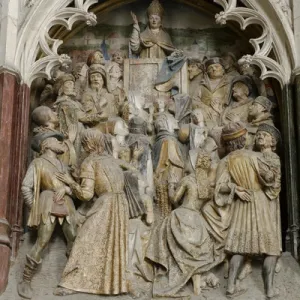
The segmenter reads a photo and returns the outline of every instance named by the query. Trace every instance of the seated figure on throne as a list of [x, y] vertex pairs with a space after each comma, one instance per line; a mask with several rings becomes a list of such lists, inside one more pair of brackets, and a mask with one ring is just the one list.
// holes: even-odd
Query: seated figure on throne
[[158, 0], [154, 0], [150, 5], [147, 11], [148, 19], [149, 20], [147, 28], [141, 33], [137, 18], [135, 14], [131, 13], [134, 23], [133, 27], [133, 31], [130, 40], [130, 49], [133, 54], [139, 55], [140, 58], [164, 58], [174, 52], [175, 48], [172, 43], [171, 39], [168, 33], [162, 28], [162, 24], [163, 8]]

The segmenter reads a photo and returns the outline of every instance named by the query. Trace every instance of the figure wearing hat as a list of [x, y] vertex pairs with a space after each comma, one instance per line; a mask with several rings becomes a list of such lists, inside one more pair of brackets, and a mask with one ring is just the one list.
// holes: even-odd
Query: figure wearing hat
[[199, 84], [202, 82], [204, 74], [204, 67], [202, 62], [198, 59], [188, 59], [188, 63], [189, 83], [189, 94], [192, 98], [197, 96], [199, 92]]
[[76, 99], [75, 84], [75, 80], [74, 76], [70, 74], [66, 74], [59, 78], [58, 81], [59, 90], [57, 99], [53, 106], [57, 114], [59, 122], [59, 131], [68, 137], [69, 141], [73, 144], [76, 152], [76, 157], [79, 158], [81, 154], [81, 149], [80, 134], [83, 129], [83, 124], [87, 119], [82, 107], [80, 103]]
[[253, 83], [250, 77], [244, 76], [238, 76], [233, 80], [232, 85], [232, 100], [229, 105], [224, 111], [222, 115], [222, 125], [225, 125], [231, 122], [240, 121], [247, 123], [249, 114], [249, 109], [252, 104], [254, 100], [251, 96], [253, 89]]
[[76, 235], [77, 227], [75, 216], [75, 208], [71, 197], [72, 193], [69, 187], [54, 175], [59, 172], [67, 172], [66, 168], [57, 156], [64, 153], [65, 149], [63, 142], [63, 135], [55, 131], [49, 132], [39, 133], [33, 137], [32, 144], [32, 149], [42, 155], [33, 160], [28, 169], [22, 184], [22, 192], [26, 205], [30, 208], [30, 212], [27, 225], [38, 230], [37, 240], [31, 251], [27, 254], [26, 259], [22, 282], [18, 284], [18, 292], [20, 296], [28, 299], [32, 299], [32, 290], [30, 284], [33, 276], [37, 269], [38, 265], [42, 262], [41, 255], [48, 243], [52, 235], [57, 222], [61, 223], [63, 231], [68, 243], [68, 252], [70, 252]]
[[247, 129], [242, 123], [230, 123], [223, 128], [222, 139], [229, 154], [222, 160], [219, 166], [214, 199], [219, 206], [230, 206], [231, 210], [226, 222], [222, 223], [230, 225], [226, 231], [225, 244], [225, 252], [232, 255], [230, 266], [227, 293], [227, 297], [234, 297], [246, 291], [238, 287], [237, 280], [241, 267], [246, 257], [264, 256], [263, 269], [263, 278], [268, 299], [275, 296], [273, 281], [277, 259], [281, 253], [281, 235], [280, 224], [279, 195], [281, 183], [280, 164], [279, 157], [273, 152], [280, 137], [278, 130], [274, 127], [267, 124], [260, 125], [256, 135], [256, 147], [258, 152], [245, 149]]
[[91, 126], [95, 126], [101, 121], [106, 122], [109, 118], [117, 116], [119, 111], [117, 103], [115, 103], [115, 99], [113, 94], [109, 93], [105, 86], [106, 84], [106, 77], [104, 69], [100, 66], [96, 64], [91, 65], [88, 73], [88, 87], [83, 95], [82, 102], [83, 107], [85, 112], [92, 115], [99, 115], [100, 117], [98, 121], [89, 125]]
[[225, 107], [228, 103], [228, 100], [230, 88], [230, 81], [225, 74], [225, 70], [222, 64], [220, 59], [217, 57], [205, 61], [205, 65], [206, 73], [203, 79], [200, 84], [199, 93], [194, 99], [193, 104], [193, 109], [197, 108], [201, 108], [203, 110], [204, 116], [207, 126], [211, 128], [217, 126], [221, 124], [221, 115], [223, 112]]
[[254, 145], [254, 137], [256, 133], [259, 126], [264, 123], [274, 126], [273, 117], [271, 113], [272, 107], [273, 107], [273, 103], [267, 98], [263, 96], [258, 96], [253, 102], [251, 106], [250, 104], [249, 111], [248, 122], [249, 122], [247, 127], [248, 131], [248, 135], [247, 148], [252, 149]]
[[148, 25], [146, 29], [141, 34], [137, 16], [133, 13], [131, 13], [134, 22], [133, 27], [133, 31], [130, 40], [130, 48], [132, 52], [137, 55], [141, 58], [164, 58], [169, 55], [176, 50], [172, 43], [171, 39], [169, 35], [162, 27], [163, 8], [158, 0], [153, 0], [149, 7], [147, 11], [148, 19]]

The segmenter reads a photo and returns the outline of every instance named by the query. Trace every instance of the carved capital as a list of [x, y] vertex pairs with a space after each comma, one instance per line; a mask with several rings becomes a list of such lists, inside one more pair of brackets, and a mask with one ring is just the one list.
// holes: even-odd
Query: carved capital
[[7, 220], [1, 218], [0, 221], [0, 244], [3, 244], [9, 246], [11, 245], [10, 237], [11, 231], [11, 227]]

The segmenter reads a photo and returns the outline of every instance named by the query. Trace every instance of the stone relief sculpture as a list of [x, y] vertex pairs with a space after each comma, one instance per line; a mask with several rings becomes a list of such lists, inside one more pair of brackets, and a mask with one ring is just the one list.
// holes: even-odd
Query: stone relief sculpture
[[219, 58], [213, 58], [205, 61], [205, 66], [207, 75], [205, 75], [200, 85], [199, 93], [195, 99], [194, 97], [193, 108], [201, 108], [203, 111], [204, 117], [207, 124], [210, 128], [220, 125], [220, 118], [223, 111], [228, 102], [230, 83], [231, 80], [226, 76], [224, 68]]
[[[192, 282], [194, 294], [200, 296], [203, 289], [219, 287], [219, 280], [214, 273], [216, 265], [224, 263], [228, 283], [226, 294], [229, 299], [246, 292], [239, 283], [251, 270], [251, 261], [257, 257], [264, 257], [263, 276], [268, 300], [278, 295], [273, 283], [276, 264], [281, 253], [279, 195], [281, 185], [280, 160], [275, 151], [280, 135], [273, 122], [273, 103], [267, 93], [265, 83], [260, 80], [254, 66], [241, 63], [238, 71], [236, 55], [229, 52], [217, 57], [201, 56], [188, 59], [188, 68], [182, 68], [186, 60], [185, 52], [175, 49], [169, 36], [162, 27], [163, 8], [158, 0], [153, 0], [147, 11], [148, 23], [146, 30], [141, 32], [137, 18], [132, 12], [134, 22], [128, 57], [123, 48], [113, 52], [111, 61], [106, 61], [102, 51], [97, 50], [90, 53], [87, 61], [74, 64], [73, 72], [65, 68], [55, 71], [43, 90], [39, 104], [32, 112], [32, 119], [35, 124], [32, 148], [38, 153], [28, 169], [22, 188], [26, 204], [31, 208], [27, 226], [38, 228], [38, 238], [31, 252], [27, 255], [23, 278], [18, 287], [19, 296], [30, 299], [33, 294], [30, 282], [41, 261], [41, 252], [47, 245], [57, 221], [61, 224], [67, 240], [68, 260], [55, 293], [60, 296], [85, 293], [109, 296], [129, 293], [136, 298], [149, 293], [149, 299], [190, 297], [188, 286]], [[128, 83], [133, 69], [127, 68], [129, 62], [135, 62], [137, 67], [131, 88], [124, 88], [124, 83]], [[167, 78], [165, 89], [154, 88], [160, 76]], [[141, 293], [136, 287], [137, 276], [142, 283]], [[145, 67], [150, 62], [155, 61], [155, 69]], [[171, 64], [164, 63], [171, 57], [175, 58]], [[76, 210], [72, 202], [81, 203]], [[140, 86], [148, 88], [143, 95]], [[181, 80], [174, 80], [180, 71]], [[132, 53], [140, 58], [131, 60]], [[183, 91], [181, 84], [190, 88]]]
[[169, 35], [162, 27], [162, 19], [164, 11], [161, 5], [158, 0], [153, 0], [149, 7], [147, 11], [148, 21], [148, 25], [145, 31], [141, 32], [139, 25], [138, 20], [136, 16], [133, 12], [131, 13], [134, 24], [133, 25], [133, 31], [130, 40], [130, 48], [133, 53], [139, 55], [140, 58], [164, 58], [173, 52], [175, 48], [172, 43], [171, 39]]
[[68, 174], [66, 166], [59, 160], [57, 156], [64, 153], [65, 149], [63, 142], [64, 136], [58, 132], [50, 131], [36, 134], [32, 141], [32, 147], [34, 151], [38, 152], [41, 156], [33, 160], [28, 169], [22, 184], [22, 193], [26, 204], [30, 209], [29, 219], [27, 225], [38, 229], [38, 236], [35, 244], [26, 257], [26, 261], [22, 281], [18, 286], [18, 291], [19, 295], [27, 299], [31, 299], [33, 294], [30, 283], [35, 272], [42, 261], [41, 254], [48, 243], [58, 222], [61, 224], [63, 231], [68, 243], [67, 252], [70, 253], [77, 231], [76, 211], [71, 197], [72, 193], [69, 187], [55, 176], [56, 173], [61, 172]]

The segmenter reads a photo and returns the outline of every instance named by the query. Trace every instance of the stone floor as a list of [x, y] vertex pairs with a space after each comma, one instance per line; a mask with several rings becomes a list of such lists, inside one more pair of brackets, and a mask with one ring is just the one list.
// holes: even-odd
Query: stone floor
[[[83, 294], [79, 294], [63, 297], [57, 297], [52, 294], [58, 283], [63, 269], [66, 262], [65, 251], [65, 244], [63, 238], [57, 233], [55, 238], [53, 238], [49, 246], [45, 251], [42, 265], [40, 269], [33, 279], [32, 286], [34, 290], [34, 295], [33, 300], [55, 300], [59, 299], [72, 300], [90, 300], [95, 299], [124, 300], [133, 299], [127, 295], [115, 297], [107, 297]], [[289, 253], [285, 253], [282, 257], [282, 268], [280, 273], [276, 275], [276, 284], [280, 291], [280, 296], [275, 300], [296, 300], [300, 299], [300, 268], [297, 262], [293, 259]], [[0, 300], [20, 300], [23, 299], [17, 295], [16, 284], [21, 279], [26, 254], [34, 241], [30, 235], [26, 233], [25, 239], [21, 246], [18, 258], [11, 268], [8, 287], [4, 293], [0, 296]], [[255, 262], [253, 272], [250, 276], [243, 281], [241, 285], [248, 287], [248, 291], [235, 299], [240, 300], [265, 300], [262, 283], [260, 262]], [[214, 290], [204, 290], [200, 297], [191, 296], [190, 300], [226, 300], [225, 294], [226, 280], [223, 279], [223, 271], [220, 267], [215, 274], [220, 278], [221, 286]], [[141, 294], [137, 299], [146, 300], [151, 300], [151, 286], [141, 282], [136, 282], [137, 286], [141, 286], [149, 291]]]

